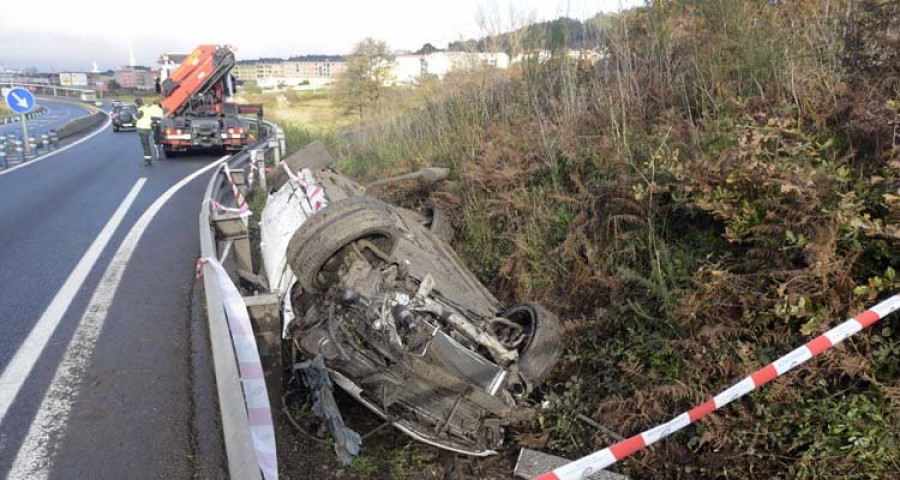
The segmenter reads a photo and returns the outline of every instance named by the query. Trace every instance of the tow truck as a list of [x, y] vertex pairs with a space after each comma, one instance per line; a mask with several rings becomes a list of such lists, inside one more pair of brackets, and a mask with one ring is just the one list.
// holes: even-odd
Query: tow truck
[[[234, 93], [234, 80], [230, 73], [235, 63], [234, 48], [230, 46], [200, 45], [181, 63], [161, 85], [163, 98], [161, 103], [166, 113], [156, 124], [156, 140], [166, 154], [201, 149], [211, 149], [240, 150], [255, 141], [254, 130], [258, 132], [263, 113], [262, 104], [237, 104], [232, 101]], [[252, 121], [246, 116], [255, 115], [255, 129]]]

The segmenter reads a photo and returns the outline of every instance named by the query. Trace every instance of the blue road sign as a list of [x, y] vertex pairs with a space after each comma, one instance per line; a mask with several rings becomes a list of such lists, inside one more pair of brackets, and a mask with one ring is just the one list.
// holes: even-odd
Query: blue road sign
[[6, 101], [11, 110], [16, 113], [21, 114], [30, 112], [35, 107], [35, 99], [32, 93], [26, 89], [21, 87], [14, 87], [7, 92]]

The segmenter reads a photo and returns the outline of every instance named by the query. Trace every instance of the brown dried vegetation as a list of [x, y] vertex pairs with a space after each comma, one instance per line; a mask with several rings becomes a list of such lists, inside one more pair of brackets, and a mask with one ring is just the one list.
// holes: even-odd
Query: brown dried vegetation
[[[669, 419], [884, 296], [900, 286], [900, 227], [900, 59], [897, 47], [900, 24], [897, 1], [809, 1], [670, 0], [602, 19], [605, 57], [593, 64], [559, 57], [500, 74], [485, 71], [445, 80], [437, 93], [407, 118], [370, 126], [348, 145], [342, 167], [359, 178], [426, 165], [452, 166], [455, 178], [431, 196], [452, 213], [457, 229], [455, 246], [475, 272], [505, 299], [538, 299], [567, 318], [568, 349], [545, 393], [553, 405], [537, 422], [516, 432], [519, 443], [575, 457], [614, 442], [615, 437], [578, 419], [581, 413], [625, 437]], [[672, 438], [625, 462], [621, 468], [638, 478], [893, 478], [900, 470], [900, 361], [896, 319], [889, 320]], [[428, 194], [412, 187], [390, 193], [397, 201], [414, 204]]]

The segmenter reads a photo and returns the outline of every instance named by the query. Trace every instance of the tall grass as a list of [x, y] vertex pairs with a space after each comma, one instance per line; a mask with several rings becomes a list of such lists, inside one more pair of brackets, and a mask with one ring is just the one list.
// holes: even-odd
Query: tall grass
[[[558, 38], [548, 34], [549, 61], [529, 60], [507, 71], [477, 70], [450, 76], [385, 121], [370, 122], [340, 142], [344, 171], [367, 179], [427, 165], [452, 167], [453, 179], [430, 195], [451, 213], [458, 231], [455, 246], [473, 270], [509, 303], [536, 298], [563, 314], [570, 344], [546, 394], [555, 399], [538, 424], [518, 433], [520, 442], [570, 455], [582, 454], [612, 440], [575, 417], [582, 412], [625, 436], [654, 425], [756, 369], [896, 287], [900, 232], [892, 223], [900, 215], [898, 118], [900, 83], [879, 79], [881, 71], [896, 71], [874, 27], [890, 29], [872, 9], [892, 7], [886, 2], [677, 0], [598, 19], [601, 59], [592, 62], [563, 56]], [[897, 320], [887, 320], [883, 327], [831, 353], [624, 465], [629, 472], [640, 478], [756, 477], [821, 478], [884, 478], [898, 471], [900, 460], [898, 357]], [[877, 54], [883, 70], [857, 69], [858, 59]], [[390, 191], [401, 202], [417, 202], [422, 192]], [[864, 41], [847, 33], [867, 31]], [[863, 3], [869, 16], [853, 13]]]

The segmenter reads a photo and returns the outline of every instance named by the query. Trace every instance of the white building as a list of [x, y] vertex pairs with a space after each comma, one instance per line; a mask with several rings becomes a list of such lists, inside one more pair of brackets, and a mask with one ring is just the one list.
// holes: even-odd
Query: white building
[[433, 75], [441, 79], [451, 71], [477, 68], [486, 66], [501, 69], [507, 69], [510, 64], [509, 55], [502, 53], [438, 52], [428, 54], [417, 54], [397, 55], [392, 67], [394, 82], [398, 84], [417, 84], [423, 75]]

